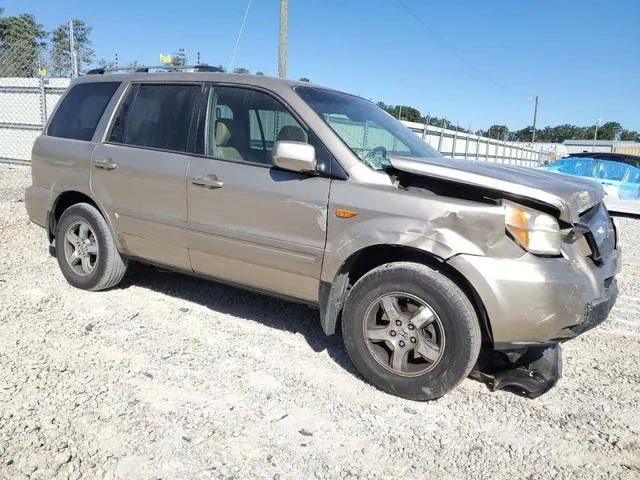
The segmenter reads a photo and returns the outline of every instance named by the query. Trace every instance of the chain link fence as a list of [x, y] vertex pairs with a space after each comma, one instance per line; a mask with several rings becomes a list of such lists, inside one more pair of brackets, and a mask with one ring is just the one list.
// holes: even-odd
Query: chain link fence
[[34, 43], [30, 44], [0, 44], [0, 161], [23, 163], [29, 162], [33, 143], [42, 130], [53, 108], [69, 84], [70, 78], [49, 78], [48, 74], [53, 69], [47, 50]]

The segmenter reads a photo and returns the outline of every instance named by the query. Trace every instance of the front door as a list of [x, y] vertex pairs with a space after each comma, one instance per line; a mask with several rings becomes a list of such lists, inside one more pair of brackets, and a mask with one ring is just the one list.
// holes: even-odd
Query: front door
[[150, 84], [133, 84], [120, 106], [111, 130], [106, 136], [106, 141], [97, 146], [92, 157], [91, 188], [96, 198], [108, 212], [126, 254], [153, 262], [190, 270], [186, 236], [187, 205], [186, 194], [186, 175], [190, 158], [187, 154], [191, 122], [195, 122], [202, 89], [202, 84]]
[[278, 101], [266, 93], [237, 87], [211, 87], [207, 93], [200, 119], [201, 126], [196, 149], [201, 155], [193, 158], [189, 164], [187, 182], [189, 236], [188, 241], [192, 269], [197, 272], [290, 297], [313, 301], [317, 299], [320, 273], [326, 236], [327, 208], [331, 179], [283, 171], [272, 167], [270, 156], [272, 146], [276, 140], [308, 141], [308, 133]]

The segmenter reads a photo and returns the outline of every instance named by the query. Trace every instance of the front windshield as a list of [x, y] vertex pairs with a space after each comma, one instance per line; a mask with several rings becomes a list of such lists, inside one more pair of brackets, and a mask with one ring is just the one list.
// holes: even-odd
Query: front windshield
[[390, 165], [389, 156], [395, 156], [422, 158], [442, 158], [442, 155], [395, 119], [371, 102], [356, 96], [314, 87], [297, 87], [296, 91], [300, 97], [314, 109], [363, 163], [379, 171]]

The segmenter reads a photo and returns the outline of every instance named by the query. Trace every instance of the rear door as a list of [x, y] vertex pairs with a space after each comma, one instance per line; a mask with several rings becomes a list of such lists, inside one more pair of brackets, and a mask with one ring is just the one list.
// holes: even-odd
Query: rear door
[[[273, 167], [270, 155], [274, 140], [300, 141], [314, 143], [315, 139], [277, 99], [264, 92], [236, 86], [212, 86], [205, 95], [199, 126], [199, 135], [195, 150], [200, 154], [192, 159], [187, 173], [189, 244], [191, 263], [194, 271], [229, 281], [296, 298], [313, 301], [317, 299], [320, 272], [326, 236], [327, 206], [331, 179], [324, 177], [288, 172]], [[315, 145], [317, 156], [328, 155], [318, 141]]]
[[96, 147], [92, 160], [91, 187], [93, 194], [111, 216], [114, 228], [127, 255], [158, 263], [190, 270], [185, 229], [187, 216], [186, 187], [185, 180], [189, 159], [190, 133], [195, 122], [202, 89], [202, 83], [133, 83], [121, 102], [111, 126], [107, 131], [104, 141]]

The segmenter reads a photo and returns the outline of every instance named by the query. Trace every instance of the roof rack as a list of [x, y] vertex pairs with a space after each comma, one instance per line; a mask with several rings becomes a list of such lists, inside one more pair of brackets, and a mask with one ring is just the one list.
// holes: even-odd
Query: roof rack
[[102, 75], [106, 73], [128, 72], [143, 73], [149, 73], [149, 71], [164, 72], [224, 72], [220, 67], [205, 65], [179, 66], [163, 65], [160, 66], [143, 66], [127, 67], [105, 68], [98, 68], [92, 69], [86, 72], [87, 75]]

